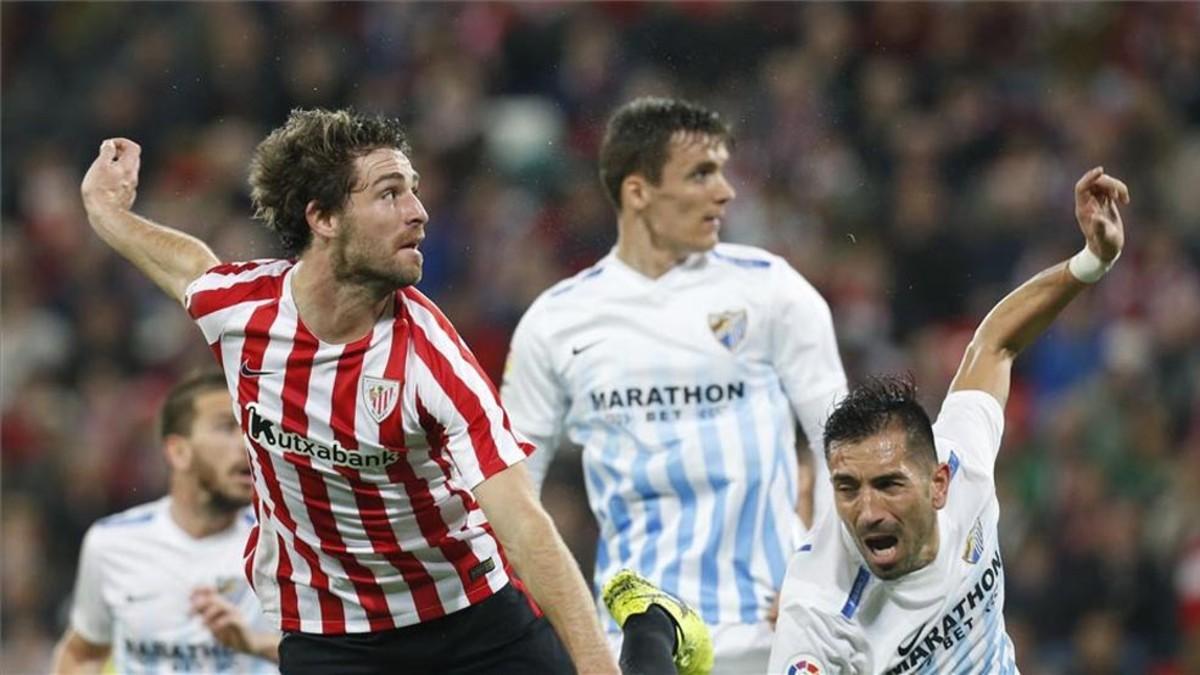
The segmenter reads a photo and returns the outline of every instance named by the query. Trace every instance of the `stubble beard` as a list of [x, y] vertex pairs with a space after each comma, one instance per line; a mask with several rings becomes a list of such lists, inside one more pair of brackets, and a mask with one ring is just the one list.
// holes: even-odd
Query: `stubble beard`
[[421, 278], [421, 271], [419, 267], [414, 271], [399, 269], [388, 270], [379, 268], [383, 265], [372, 265], [372, 254], [377, 252], [357, 243], [354, 236], [356, 228], [352, 225], [339, 231], [335, 240], [331, 258], [331, 266], [334, 277], [339, 283], [366, 287], [380, 294], [385, 294], [418, 283]]
[[215, 515], [227, 515], [236, 512], [250, 504], [250, 498], [232, 494], [225, 490], [222, 481], [213, 467], [205, 465], [197, 471], [197, 481], [201, 491], [207, 498], [204, 502], [204, 509]]

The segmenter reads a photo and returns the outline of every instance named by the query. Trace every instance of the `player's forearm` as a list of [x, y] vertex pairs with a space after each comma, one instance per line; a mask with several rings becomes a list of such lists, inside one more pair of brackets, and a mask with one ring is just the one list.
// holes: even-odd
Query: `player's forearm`
[[971, 343], [971, 349], [1004, 353], [1010, 358], [1015, 357], [1036, 340], [1062, 311], [1087, 285], [1074, 277], [1068, 270], [1065, 262], [1046, 269], [1010, 293], [987, 315], [978, 328]]
[[90, 675], [100, 673], [109, 656], [109, 650], [101, 646], [87, 645], [73, 633], [69, 633], [56, 645], [52, 659], [51, 672], [57, 675]]
[[512, 564], [560, 637], [580, 673], [618, 673], [616, 663], [608, 649], [606, 639], [598, 619], [593, 599], [575, 561], [545, 512], [538, 508], [529, 510], [519, 531], [510, 534], [509, 541], [503, 541]]
[[56, 675], [95, 675], [101, 672], [106, 659], [95, 660], [78, 658], [74, 655], [65, 652], [59, 651], [53, 661], [50, 671]]
[[173, 298], [182, 300], [187, 285], [208, 269], [219, 263], [219, 259], [205, 243], [193, 236], [153, 222], [126, 209], [93, 205], [87, 205], [88, 220], [100, 237], [116, 251], [131, 262], [151, 280]]
[[278, 633], [256, 632], [252, 632], [249, 636], [249, 645], [248, 653], [252, 655], [272, 662], [278, 664], [279, 662], [279, 653], [278, 648], [281, 637]]

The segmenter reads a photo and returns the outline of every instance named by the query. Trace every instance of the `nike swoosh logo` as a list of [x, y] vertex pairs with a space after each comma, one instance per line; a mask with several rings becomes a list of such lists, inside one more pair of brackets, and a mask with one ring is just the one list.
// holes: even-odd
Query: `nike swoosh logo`
[[157, 596], [156, 592], [146, 594], [136, 595], [128, 594], [126, 596], [126, 602], [129, 604], [144, 602]]
[[906, 656], [908, 653], [915, 645], [918, 641], [928, 621], [920, 626], [913, 634], [913, 638], [906, 643], [902, 643], [898, 648], [898, 655], [902, 657]]
[[274, 371], [258, 370], [250, 368], [247, 361], [243, 361], [241, 365], [240, 372], [241, 376], [246, 377], [258, 377], [264, 375], [270, 375]]
[[575, 356], [595, 346], [604, 340], [598, 340], [591, 343], [585, 345], [581, 347], [572, 347], [572, 356]]

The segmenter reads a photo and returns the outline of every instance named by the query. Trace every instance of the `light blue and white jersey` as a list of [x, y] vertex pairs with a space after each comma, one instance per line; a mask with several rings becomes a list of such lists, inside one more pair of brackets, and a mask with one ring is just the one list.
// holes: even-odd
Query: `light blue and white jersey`
[[788, 565], [769, 672], [778, 675], [797, 673], [844, 673], [848, 675], [949, 674], [1018, 674], [1013, 646], [1007, 634], [1004, 619], [1004, 570], [997, 538], [999, 514], [993, 471], [1003, 429], [1003, 411], [995, 398], [981, 390], [950, 393], [933, 428], [939, 459], [949, 464], [952, 474], [946, 506], [938, 512], [939, 551], [930, 565], [895, 580], [881, 580], [871, 575], [846, 527], [833, 511], [829, 509]]
[[501, 395], [515, 428], [538, 446], [528, 463], [538, 485], [564, 435], [581, 448], [588, 499], [600, 526], [594, 581], [597, 589], [620, 568], [629, 567], [691, 604], [710, 625], [761, 623], [778, 593], [789, 556], [804, 528], [796, 513], [798, 472], [795, 426], [798, 418], [819, 448], [823, 421], [846, 387], [828, 306], [816, 290], [781, 258], [752, 247], [721, 244], [709, 253], [694, 255], [655, 280], [641, 275], [610, 254], [592, 267], [544, 292], [532, 305], [515, 331]]
[[103, 519], [94, 524], [85, 536], [77, 575], [71, 619], [71, 628], [89, 643], [112, 646], [115, 671], [124, 674], [193, 673], [224, 673], [277, 674], [274, 663], [235, 652], [216, 641], [199, 616], [193, 613], [189, 597], [194, 588], [211, 586], [238, 608], [249, 625], [258, 631], [273, 632], [247, 582], [242, 567], [244, 546], [254, 521], [250, 509], [243, 510], [229, 529], [197, 540], [182, 530], [171, 517], [169, 496]]

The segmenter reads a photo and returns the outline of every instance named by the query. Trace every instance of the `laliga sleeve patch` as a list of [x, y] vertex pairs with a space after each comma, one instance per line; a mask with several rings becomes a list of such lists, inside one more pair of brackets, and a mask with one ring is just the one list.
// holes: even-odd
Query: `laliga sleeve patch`
[[824, 675], [829, 673], [830, 671], [820, 664], [816, 658], [810, 655], [804, 654], [798, 654], [788, 659], [788, 665], [783, 675]]

